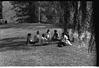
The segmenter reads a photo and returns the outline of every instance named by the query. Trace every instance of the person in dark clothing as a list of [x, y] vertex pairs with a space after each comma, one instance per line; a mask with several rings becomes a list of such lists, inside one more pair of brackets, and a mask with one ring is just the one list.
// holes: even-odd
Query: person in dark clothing
[[7, 20], [5, 20], [5, 24], [7, 24]]
[[59, 36], [56, 29], [55, 31], [54, 29], [54, 34], [52, 38], [53, 41], [59, 41]]
[[27, 37], [26, 45], [30, 43], [31, 43], [31, 33], [29, 33], [28, 32]]

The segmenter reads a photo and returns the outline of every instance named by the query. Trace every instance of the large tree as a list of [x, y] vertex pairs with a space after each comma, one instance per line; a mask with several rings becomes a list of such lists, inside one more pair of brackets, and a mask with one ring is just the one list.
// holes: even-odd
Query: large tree
[[2, 1], [0, 1], [0, 20], [2, 17]]
[[95, 23], [93, 21], [94, 17], [93, 16], [93, 1], [63, 1], [61, 2], [60, 0], [60, 6], [61, 4], [63, 11], [64, 9], [64, 28], [65, 32], [68, 28], [72, 28], [74, 31], [78, 31], [79, 35], [83, 32], [87, 31], [91, 33], [91, 38], [89, 42], [90, 43], [89, 45], [92, 49], [94, 45], [93, 44], [95, 41], [95, 36], [94, 38], [95, 34], [95, 30], [94, 32], [95, 27]]
[[93, 20], [94, 19], [93, 15], [94, 16], [93, 6], [94, 6], [92, 1], [87, 1], [86, 4], [86, 12], [87, 10], [86, 15], [86, 21], [85, 19], [86, 23], [85, 26], [87, 30], [91, 33], [91, 37], [89, 43], [89, 51], [93, 51], [94, 48], [95, 50], [95, 44], [96, 46], [95, 41], [95, 24]]

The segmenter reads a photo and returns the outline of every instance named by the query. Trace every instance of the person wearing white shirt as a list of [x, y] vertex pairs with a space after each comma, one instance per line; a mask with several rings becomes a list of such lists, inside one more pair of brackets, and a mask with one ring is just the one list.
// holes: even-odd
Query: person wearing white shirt
[[59, 43], [58, 46], [63, 46], [61, 45], [66, 46], [68, 43], [68, 45], [72, 45], [70, 41], [69, 40], [69, 39], [66, 34], [62, 33], [62, 35]]
[[46, 35], [47, 40], [50, 40], [51, 38], [51, 34], [49, 29], [48, 28]]
[[41, 40], [41, 44], [45, 44], [46, 43], [48, 39], [46, 38], [45, 34], [42, 34]]

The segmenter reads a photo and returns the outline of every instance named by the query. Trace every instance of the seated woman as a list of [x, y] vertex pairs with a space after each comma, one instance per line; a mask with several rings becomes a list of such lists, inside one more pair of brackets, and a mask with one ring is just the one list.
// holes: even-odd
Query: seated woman
[[58, 42], [58, 46], [62, 46], [60, 45], [66, 46], [68, 43], [68, 45], [72, 45], [69, 40], [66, 34], [64, 33], [63, 32], [59, 43]]
[[54, 34], [52, 38], [53, 41], [59, 41], [59, 36], [56, 29], [55, 31], [54, 29]]

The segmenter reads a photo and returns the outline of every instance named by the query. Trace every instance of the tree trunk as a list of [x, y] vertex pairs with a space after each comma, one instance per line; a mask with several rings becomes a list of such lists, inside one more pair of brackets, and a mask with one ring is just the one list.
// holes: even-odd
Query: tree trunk
[[2, 1], [0, 1], [0, 19], [2, 19]]
[[87, 12], [86, 21], [86, 29], [91, 33], [91, 37], [89, 41], [89, 51], [92, 52], [93, 50], [94, 48], [95, 50], [95, 35], [94, 28], [95, 30], [94, 26], [95, 28], [93, 21], [92, 22], [93, 17], [92, 19], [93, 13], [93, 2], [91, 1], [87, 1], [86, 4], [87, 4], [86, 8]]

